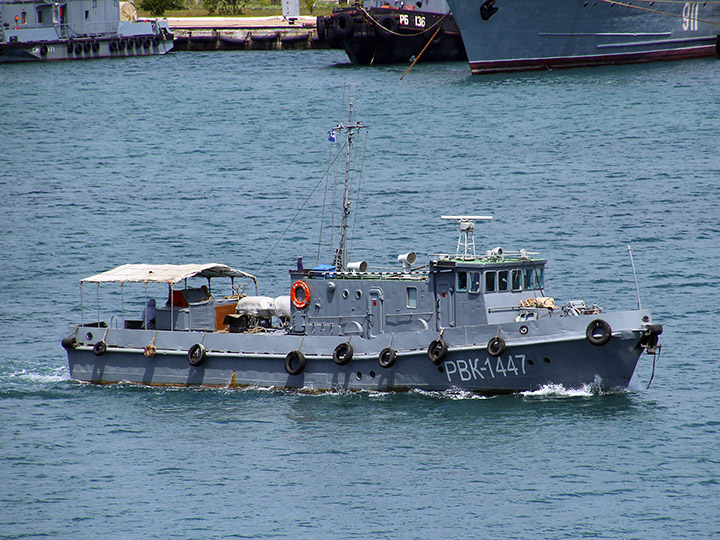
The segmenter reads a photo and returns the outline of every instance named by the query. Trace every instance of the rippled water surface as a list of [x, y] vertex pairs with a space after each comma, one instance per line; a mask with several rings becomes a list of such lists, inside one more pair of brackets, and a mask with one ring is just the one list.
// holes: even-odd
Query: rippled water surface
[[[418, 65], [400, 82], [405, 66], [354, 68], [339, 51], [178, 53], [159, 58], [0, 66], [0, 254], [0, 344], [0, 538], [639, 538], [720, 538], [720, 396], [717, 283], [720, 279], [720, 60], [708, 60], [472, 78], [465, 63]], [[521, 395], [487, 398], [458, 394], [303, 394], [261, 390], [156, 389], [131, 386], [92, 387], [70, 381], [60, 339], [80, 316], [79, 279], [127, 262], [221, 262], [259, 274], [263, 294], [284, 294], [297, 256], [316, 261], [322, 196], [319, 189], [306, 201], [328, 164], [327, 132], [341, 117], [345, 85], [354, 85], [359, 118], [371, 125], [352, 255], [376, 265], [390, 264], [399, 253], [414, 250], [421, 256], [455, 250], [456, 231], [438, 217], [444, 213], [493, 214], [495, 221], [477, 225], [480, 246], [538, 251], [548, 258], [547, 291], [558, 303], [580, 298], [608, 309], [633, 308], [637, 302], [626, 246], [632, 245], [643, 303], [664, 326], [663, 349], [650, 389], [652, 358], [644, 355], [628, 392], [601, 396], [582, 389], [549, 388]]]

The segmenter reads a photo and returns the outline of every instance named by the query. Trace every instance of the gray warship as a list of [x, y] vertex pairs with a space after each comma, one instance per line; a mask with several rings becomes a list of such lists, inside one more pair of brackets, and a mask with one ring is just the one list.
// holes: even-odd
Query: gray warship
[[472, 73], [476, 74], [599, 65], [634, 63], [713, 56], [718, 53], [720, 26], [720, 3], [664, 0], [447, 0], [460, 30]]
[[[347, 234], [352, 180], [356, 171], [352, 164], [354, 139], [367, 127], [355, 120], [351, 101], [348, 121], [335, 125], [329, 137], [345, 136], [337, 155], [345, 159], [339, 240], [330, 263], [304, 268], [301, 258], [289, 272], [289, 296], [261, 296], [255, 275], [218, 263], [175, 265], [128, 264], [81, 280], [81, 323], [73, 326], [61, 343], [67, 352], [71, 379], [93, 383], [135, 383], [147, 385], [195, 385], [225, 387], [263, 387], [309, 391], [365, 390], [374, 391], [466, 391], [488, 395], [536, 390], [551, 383], [570, 388], [589, 386], [598, 391], [627, 388], [642, 352], [657, 355], [662, 328], [639, 303], [636, 310], [611, 312], [575, 299], [557, 307], [544, 288], [545, 259], [525, 250], [510, 252], [497, 247], [476, 254], [474, 224], [489, 220], [490, 216], [454, 215], [438, 216], [459, 226], [455, 254], [430, 255], [426, 264], [419, 264], [414, 252], [399, 254], [396, 267], [371, 271], [365, 261], [349, 261]], [[119, 284], [121, 309], [108, 319], [101, 316], [100, 285], [108, 283]], [[140, 290], [138, 306], [146, 305], [141, 318], [125, 319], [125, 290], [134, 282]], [[86, 322], [82, 287], [93, 286], [98, 316]], [[167, 283], [167, 303], [159, 307], [147, 291]], [[227, 283], [228, 296], [219, 296], [218, 279]]]
[[119, 0], [66, 0], [62, 2], [49, 2], [42, 0], [0, 0], [0, 63], [34, 61], [70, 60], [153, 55], [164, 54], [173, 48], [173, 37], [165, 20], [121, 20]]

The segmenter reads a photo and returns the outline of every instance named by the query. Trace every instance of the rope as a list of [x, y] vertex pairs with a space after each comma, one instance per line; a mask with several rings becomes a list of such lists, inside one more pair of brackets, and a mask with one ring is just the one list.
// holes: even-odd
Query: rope
[[[255, 272], [257, 275], [261, 269], [268, 260], [280, 242], [299, 215], [325, 177], [327, 172], [320, 179], [313, 188], [294, 216], [291, 220], [286, 228], [266, 256]], [[342, 149], [344, 149], [345, 145], [343, 146], [336, 156], [333, 162], [337, 160], [338, 156], [342, 154]], [[332, 162], [330, 166], [332, 166]]]
[[149, 358], [155, 356], [157, 350], [155, 344], [156, 339], [157, 335], [157, 329], [155, 333], [155, 334], [150, 343], [145, 347], [144, 351], [144, 355]]
[[[413, 61], [411, 64], [403, 74], [400, 79], [401, 81], [405, 76], [412, 68], [417, 62], [427, 48], [430, 44], [435, 38], [435, 37], [441, 28], [442, 27], [438, 27], [435, 31], [430, 39], [425, 45], [421, 51]], [[448, 15], [451, 12], [448, 12], [444, 17]]]
[[[680, 14], [675, 14], [633, 5], [615, 0], [599, 0], [602, 2], [640, 10], [668, 16], [670, 17], [686, 19], [687, 18]], [[720, 22], [710, 21], [692, 17], [690, 17], [690, 20], [696, 21], [716, 26], [720, 26]], [[703, 2], [693, 2], [695, 4], [699, 4]], [[676, 3], [674, 2], [668, 2], [666, 3]]]
[[380, 27], [385, 31], [389, 33], [398, 37], [413, 37], [427, 33], [431, 31], [434, 27], [442, 24], [446, 18], [450, 15], [450, 10], [445, 14], [435, 23], [429, 27], [416, 33], [412, 34], [402, 34], [398, 32], [392, 30], [381, 25], [378, 20], [374, 18], [371, 14], [366, 11], [364, 7], [358, 6], [359, 8], [372, 23]]
[[655, 372], [656, 363], [660, 356], [662, 348], [661, 344], [657, 349], [656, 353], [654, 355], [653, 360], [653, 364], [651, 376], [646, 389], [649, 389], [652, 382], [654, 378]]

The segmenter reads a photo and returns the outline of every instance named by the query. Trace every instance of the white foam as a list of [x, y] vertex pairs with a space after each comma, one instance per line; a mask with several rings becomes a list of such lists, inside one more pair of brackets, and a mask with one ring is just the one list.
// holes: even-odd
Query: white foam
[[29, 371], [25, 369], [13, 373], [8, 376], [12, 379], [18, 379], [20, 380], [38, 384], [44, 384], [61, 382], [70, 380], [69, 374], [66, 368], [56, 368], [53, 373], [37, 373]]
[[521, 395], [528, 397], [589, 397], [601, 393], [597, 390], [597, 386], [593, 384], [584, 384], [579, 388], [567, 388], [560, 384], [546, 384], [537, 390], [521, 392]]

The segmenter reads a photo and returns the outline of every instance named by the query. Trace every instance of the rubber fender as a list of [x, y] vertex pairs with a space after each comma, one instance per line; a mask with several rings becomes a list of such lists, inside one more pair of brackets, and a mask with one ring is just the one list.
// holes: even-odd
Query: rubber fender
[[499, 357], [505, 352], [506, 348], [506, 342], [500, 336], [496, 336], [489, 340], [487, 347], [487, 351], [490, 356], [495, 357]]
[[201, 365], [205, 361], [206, 357], [206, 350], [204, 345], [198, 343], [191, 346], [188, 352], [188, 361], [190, 365], [196, 367]]
[[344, 342], [336, 346], [333, 353], [333, 360], [337, 365], [342, 366], [348, 364], [351, 360], [353, 356], [353, 349], [352, 345], [348, 342]]
[[293, 375], [299, 375], [304, 371], [306, 360], [303, 354], [298, 350], [293, 350], [286, 355], [285, 360], [285, 369], [288, 374]]
[[397, 32], [398, 28], [398, 23], [394, 16], [390, 15], [385, 15], [378, 20], [378, 24], [384, 29], [389, 32], [381, 32], [382, 37], [393, 37], [392, 33]]
[[355, 23], [352, 17], [349, 13], [343, 12], [335, 15], [333, 23], [337, 40], [338, 39], [345, 39], [353, 35]]
[[107, 344], [102, 340], [96, 343], [93, 348], [93, 353], [97, 356], [101, 356], [106, 353], [107, 348]]
[[596, 346], [601, 346], [607, 343], [610, 339], [612, 335], [612, 330], [609, 324], [605, 321], [601, 319], [596, 319], [588, 324], [586, 331], [586, 339], [592, 344]]
[[441, 336], [431, 342], [428, 347], [427, 353], [429, 358], [433, 364], [438, 365], [442, 362], [447, 355], [448, 351], [448, 347], [446, 343]]
[[378, 357], [378, 362], [380, 366], [384, 368], [388, 368], [392, 367], [395, 363], [397, 356], [397, 354], [395, 350], [389, 347], [383, 349], [380, 353]]
[[323, 40], [327, 37], [325, 16], [317, 16], [316, 23], [317, 35], [319, 40]]

